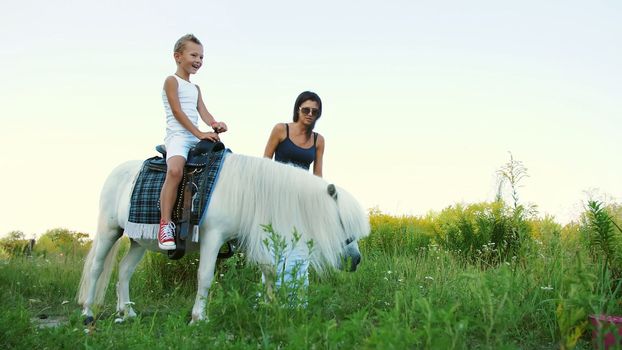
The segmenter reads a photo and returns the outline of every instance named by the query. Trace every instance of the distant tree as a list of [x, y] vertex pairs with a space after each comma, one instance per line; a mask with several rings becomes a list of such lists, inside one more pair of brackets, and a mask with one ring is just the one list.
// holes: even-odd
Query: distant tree
[[21, 231], [16, 230], [8, 233], [6, 237], [0, 239], [0, 246], [6, 255], [12, 257], [23, 254], [25, 250], [28, 245], [29, 241], [25, 239], [25, 234]]
[[62, 254], [66, 255], [70, 254], [74, 255], [83, 252], [88, 249], [89, 243], [89, 235], [85, 233], [77, 232], [62, 228], [55, 228], [47, 231], [39, 238], [34, 251], [41, 254]]
[[17, 230], [13, 230], [15, 231], [12, 231], [7, 234], [7, 238], [10, 240], [25, 240], [25, 234], [21, 231]]

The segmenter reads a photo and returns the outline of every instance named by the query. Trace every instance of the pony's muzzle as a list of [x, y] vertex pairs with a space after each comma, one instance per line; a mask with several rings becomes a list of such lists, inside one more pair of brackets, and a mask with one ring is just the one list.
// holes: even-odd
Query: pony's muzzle
[[341, 268], [350, 272], [356, 271], [358, 265], [361, 261], [361, 256], [360, 252], [358, 248], [358, 243], [355, 241], [349, 244], [345, 247], [345, 251], [343, 257], [342, 265]]
[[351, 256], [350, 263], [348, 271], [351, 272], [355, 272], [359, 263], [360, 263], [361, 259], [361, 258], [360, 254], [359, 254], [355, 256]]

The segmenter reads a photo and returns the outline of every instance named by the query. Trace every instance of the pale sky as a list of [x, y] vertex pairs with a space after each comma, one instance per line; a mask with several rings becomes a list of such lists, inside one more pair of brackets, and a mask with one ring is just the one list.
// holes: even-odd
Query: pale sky
[[397, 215], [421, 215], [456, 204], [493, 200], [496, 192], [496, 170], [509, 160], [509, 152], [526, 166], [529, 175], [519, 192], [522, 203], [538, 204], [540, 215], [551, 214], [563, 224], [577, 217], [588, 192], [597, 192], [619, 202], [622, 197], [622, 44], [622, 3], [618, 1], [413, 1], [196, 1], [64, 1], [19, 1], [3, 5], [0, 14], [0, 99], [2, 127], [0, 158], [3, 162], [0, 189], [0, 236], [17, 229], [32, 237], [56, 226], [89, 233], [95, 232], [99, 193], [107, 174], [117, 165], [129, 159], [144, 159], [155, 155], [154, 146], [162, 142], [165, 126], [161, 95], [163, 80], [175, 71], [171, 47], [185, 33], [195, 33], [203, 43], [206, 57], [202, 69], [190, 79], [200, 86], [210, 113], [230, 126], [221, 139], [235, 152], [260, 157], [274, 123], [290, 121], [295, 96], [308, 89], [321, 95], [325, 110], [315, 129], [326, 137], [324, 178], [349, 190], [366, 207]]

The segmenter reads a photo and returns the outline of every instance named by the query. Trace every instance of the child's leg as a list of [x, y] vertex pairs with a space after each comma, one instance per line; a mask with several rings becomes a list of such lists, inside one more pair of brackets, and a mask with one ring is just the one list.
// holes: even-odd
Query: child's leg
[[160, 249], [168, 250], [172, 250], [176, 249], [175, 240], [174, 241], [175, 226], [172, 220], [172, 213], [178, 188], [183, 176], [183, 170], [190, 147], [196, 143], [197, 139], [186, 135], [179, 135], [173, 134], [166, 137], [165, 141], [167, 157], [167, 172], [160, 196], [161, 217], [158, 235], [158, 241]]
[[183, 176], [183, 170], [186, 160], [183, 156], [177, 155], [167, 159], [167, 172], [160, 196], [161, 217], [158, 235], [158, 240], [159, 248], [165, 250], [172, 250], [176, 249], [175, 238], [174, 240], [175, 226], [172, 220], [172, 212], [178, 188]]
[[167, 172], [160, 196], [161, 216], [161, 220], [165, 222], [170, 222], [171, 220], [172, 212], [178, 188], [183, 176], [183, 170], [186, 160], [183, 156], [172, 156], [167, 161]]

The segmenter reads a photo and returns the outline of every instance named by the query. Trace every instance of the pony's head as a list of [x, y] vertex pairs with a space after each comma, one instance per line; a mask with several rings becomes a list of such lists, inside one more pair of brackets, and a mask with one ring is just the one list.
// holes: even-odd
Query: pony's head
[[361, 215], [363, 212], [357, 202], [345, 191], [339, 191], [335, 185], [329, 184], [327, 187], [327, 192], [337, 204], [339, 220], [342, 228], [347, 237], [343, 244], [343, 250], [342, 257], [339, 261], [338, 267], [341, 269], [346, 269], [352, 272], [356, 270], [358, 265], [361, 261], [361, 256], [358, 244], [358, 239], [368, 235], [370, 230], [369, 223], [366, 215]]
[[340, 268], [343, 257], [356, 264], [361, 261], [358, 249], [357, 240], [368, 235], [370, 230], [368, 216], [353, 196], [343, 189], [327, 182], [322, 178], [313, 175], [302, 169], [267, 159], [234, 154], [227, 154], [207, 214], [218, 218], [220, 225], [227, 224], [224, 230], [235, 234], [250, 261], [265, 264], [273, 262], [273, 255], [264, 242], [267, 236], [262, 228], [269, 224], [288, 244], [294, 241], [294, 232], [300, 233], [295, 249], [309, 255], [310, 263], [318, 273], [326, 267]]

